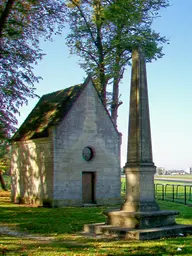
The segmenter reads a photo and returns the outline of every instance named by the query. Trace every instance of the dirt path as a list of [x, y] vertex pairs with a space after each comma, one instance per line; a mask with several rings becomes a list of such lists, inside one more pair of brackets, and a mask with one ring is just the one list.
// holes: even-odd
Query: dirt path
[[6, 235], [16, 237], [31, 239], [42, 241], [52, 241], [56, 238], [52, 237], [48, 237], [36, 235], [37, 236], [33, 235], [23, 232], [11, 229], [9, 227], [5, 226], [1, 226], [0, 229], [0, 235]]

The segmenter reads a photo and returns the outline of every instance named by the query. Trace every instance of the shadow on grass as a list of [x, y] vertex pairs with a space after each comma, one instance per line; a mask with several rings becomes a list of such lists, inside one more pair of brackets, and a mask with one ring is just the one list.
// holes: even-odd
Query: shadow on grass
[[69, 237], [67, 238], [64, 237], [54, 241], [44, 242], [35, 241], [24, 239], [20, 240], [15, 238], [5, 237], [0, 237], [1, 245], [0, 252], [3, 255], [63, 255], [106, 255], [110, 256], [115, 255], [143, 255], [147, 256], [152, 255], [157, 255], [161, 256], [170, 255], [192, 255], [191, 242], [191, 238], [186, 237], [185, 239], [167, 239], [163, 240], [146, 242], [134, 241], [104, 241], [106, 240], [101, 241], [78, 238], [79, 237], [73, 238], [75, 239]]
[[[11, 203], [7, 201], [0, 201], [0, 222], [10, 225], [15, 225], [19, 230], [23, 231], [27, 231], [33, 233], [37, 233], [45, 235], [58, 234], [72, 233], [82, 231], [84, 223], [105, 222], [105, 216], [101, 213], [108, 207], [98, 207], [90, 208], [76, 207], [54, 208], [46, 208], [28, 207], [20, 205], [16, 205]], [[176, 210], [180, 211], [180, 215], [177, 218], [177, 222], [183, 224], [192, 224], [192, 208], [185, 206], [173, 203], [160, 201], [159, 204], [162, 209], [172, 210]]]
[[[83, 237], [77, 234], [82, 231], [84, 223], [104, 222], [105, 218], [102, 213], [107, 207], [84, 208], [78, 207], [54, 208], [40, 208], [28, 207], [20, 205], [11, 204], [7, 199], [1, 199], [0, 204], [0, 223], [9, 226], [16, 226], [16, 228], [27, 233], [35, 234], [39, 234], [43, 236], [52, 236], [53, 239], [42, 241], [36, 239], [22, 238], [16, 237], [0, 236], [0, 255], [69, 255], [119, 255], [147, 255], [145, 256], [154, 255], [164, 256], [167, 255], [192, 255], [192, 243], [191, 236], [187, 237], [172, 238], [153, 241], [132, 241], [108, 239], [100, 239]], [[159, 203], [162, 209], [175, 210], [179, 210], [182, 214], [178, 217], [179, 223], [192, 224], [192, 208], [185, 206], [161, 201]]]
[[101, 214], [104, 208], [78, 208], [70, 207], [57, 209], [55, 208], [43, 208], [25, 207], [19, 206], [21, 207], [2, 207], [0, 211], [0, 222], [11, 224], [15, 223], [16, 227], [23, 231], [27, 230], [30, 232], [42, 234], [59, 233], [59, 234], [68, 233], [73, 233], [82, 230], [84, 224], [88, 222], [92, 223], [96, 221], [101, 222], [105, 221], [105, 217]]

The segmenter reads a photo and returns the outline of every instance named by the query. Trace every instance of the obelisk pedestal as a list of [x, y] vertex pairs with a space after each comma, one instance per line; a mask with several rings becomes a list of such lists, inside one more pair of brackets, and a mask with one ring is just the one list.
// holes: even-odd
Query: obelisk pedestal
[[151, 140], [150, 121], [148, 99], [147, 79], [145, 59], [143, 54], [140, 49], [138, 50], [134, 50], [132, 54], [132, 68], [131, 81], [130, 104], [128, 138], [127, 162], [124, 168], [126, 177], [126, 199], [120, 210], [113, 210], [105, 211], [104, 213], [107, 217], [107, 222], [105, 223], [85, 225], [84, 231], [96, 234], [114, 234], [119, 237], [144, 240], [158, 238], [165, 236], [174, 236], [180, 233], [188, 233], [192, 232], [192, 226], [178, 225], [175, 222], [175, 216], [180, 213], [176, 211], [161, 211], [155, 199], [154, 182], [154, 175], [156, 171], [156, 168], [153, 162]]

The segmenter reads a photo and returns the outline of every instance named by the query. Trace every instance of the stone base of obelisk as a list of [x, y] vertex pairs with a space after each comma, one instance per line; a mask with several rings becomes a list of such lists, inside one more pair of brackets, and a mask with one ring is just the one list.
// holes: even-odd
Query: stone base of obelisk
[[102, 223], [88, 224], [84, 225], [84, 234], [86, 234], [95, 237], [104, 237], [124, 239], [148, 240], [161, 238], [164, 237], [183, 236], [187, 234], [192, 234], [192, 225], [182, 225], [176, 224], [175, 220], [175, 216], [180, 213], [177, 211], [165, 211], [157, 210], [159, 211], [141, 212], [130, 212], [123, 210], [111, 210], [103, 212], [107, 217], [106, 223]]
[[152, 164], [151, 166], [141, 166], [130, 168], [128, 166], [125, 170], [127, 182], [128, 182], [126, 199], [120, 210], [110, 210], [103, 212], [107, 217], [106, 223], [88, 224], [84, 226], [84, 233], [97, 237], [105, 237], [107, 236], [111, 238], [116, 237], [120, 239], [129, 239], [146, 240], [183, 235], [190, 233], [192, 233], [192, 226], [176, 224], [175, 217], [180, 212], [176, 211], [159, 210], [159, 206], [155, 200], [153, 175], [155, 171], [155, 167]]
[[154, 228], [168, 226], [176, 224], [175, 219], [175, 215], [179, 214], [179, 212], [175, 211], [162, 211], [142, 212], [130, 212], [122, 210], [118, 211], [114, 210], [108, 210], [110, 211], [106, 211], [103, 213], [107, 216], [107, 220], [106, 223], [110, 225], [115, 226], [127, 228], [143, 229], [148, 228]]
[[121, 227], [110, 225], [108, 225], [104, 223], [97, 223], [93, 224], [88, 224], [84, 225], [84, 230], [83, 234], [87, 236], [90, 236], [96, 238], [108, 238], [134, 240], [147, 240], [158, 239], [164, 237], [170, 237], [183, 236], [187, 234], [192, 234], [192, 226], [182, 225], [174, 225], [161, 227], [153, 228], [147, 228], [143, 229], [139, 228], [139, 229]]
[[181, 236], [192, 233], [192, 226], [184, 225], [179, 225], [175, 223], [175, 215], [180, 213], [176, 211], [165, 211], [143, 212], [131, 212], [114, 210], [110, 210], [103, 213], [107, 216], [107, 222], [105, 223], [86, 224], [84, 227], [84, 234], [91, 235], [95, 237], [106, 237], [124, 239], [146, 240], [157, 239], [163, 237]]

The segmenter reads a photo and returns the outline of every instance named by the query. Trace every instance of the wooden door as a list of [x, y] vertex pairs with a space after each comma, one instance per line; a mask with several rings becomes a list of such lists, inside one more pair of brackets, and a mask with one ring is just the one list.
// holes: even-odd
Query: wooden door
[[82, 189], [83, 203], [94, 203], [94, 173], [90, 172], [83, 172], [82, 175]]

